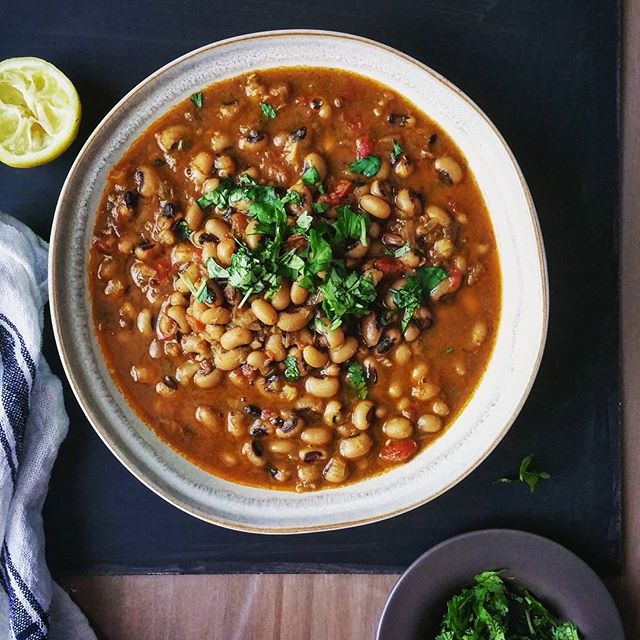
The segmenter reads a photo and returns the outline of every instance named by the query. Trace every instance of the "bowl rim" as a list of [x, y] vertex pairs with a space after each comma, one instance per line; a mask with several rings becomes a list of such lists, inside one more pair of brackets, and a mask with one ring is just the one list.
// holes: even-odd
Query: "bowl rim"
[[[354, 527], [386, 520], [417, 508], [440, 496], [472, 473], [493, 451], [502, 440], [513, 424], [529, 395], [540, 366], [548, 333], [549, 307], [549, 288], [546, 256], [535, 205], [522, 171], [512, 151], [497, 127], [475, 102], [453, 83], [432, 68], [400, 50], [372, 39], [339, 31], [308, 29], [284, 29], [248, 33], [208, 43], [172, 60], [145, 78], [124, 95], [108, 112], [89, 135], [76, 157], [64, 181], [56, 206], [51, 230], [48, 266], [48, 285], [53, 333], [65, 374], [80, 407], [96, 433], [121, 464], [148, 488], [172, 505], [203, 521], [229, 529], [252, 533], [282, 535], [297, 533], [313, 533]], [[460, 472], [436, 492], [397, 509], [355, 520], [343, 521], [328, 524], [281, 527], [270, 527], [247, 525], [202, 511], [157, 484], [135, 461], [125, 447], [120, 447], [92, 410], [90, 393], [84, 393], [79, 377], [66, 353], [62, 326], [63, 319], [58, 306], [54, 284], [57, 280], [56, 268], [58, 224], [69, 184], [93, 142], [126, 102], [149, 83], [167, 71], [200, 54], [229, 45], [274, 37], [302, 37], [342, 39], [380, 49], [413, 65], [421, 72], [429, 75], [464, 102], [488, 127], [503, 149], [515, 172], [522, 194], [525, 198], [535, 240], [542, 298], [541, 303], [542, 323], [539, 342], [534, 363], [520, 399], [502, 428], [491, 443], [474, 462]]]

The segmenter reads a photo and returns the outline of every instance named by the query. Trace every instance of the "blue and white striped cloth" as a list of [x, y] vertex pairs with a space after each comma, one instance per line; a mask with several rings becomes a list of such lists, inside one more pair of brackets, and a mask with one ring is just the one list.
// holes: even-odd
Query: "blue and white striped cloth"
[[0, 212], [0, 542], [0, 638], [20, 640], [96, 640], [85, 617], [62, 589], [53, 582], [46, 565], [42, 517], [42, 508], [47, 492], [51, 469], [68, 427], [68, 420], [64, 407], [61, 383], [51, 372], [42, 354], [43, 308], [47, 301], [47, 245], [25, 226]]

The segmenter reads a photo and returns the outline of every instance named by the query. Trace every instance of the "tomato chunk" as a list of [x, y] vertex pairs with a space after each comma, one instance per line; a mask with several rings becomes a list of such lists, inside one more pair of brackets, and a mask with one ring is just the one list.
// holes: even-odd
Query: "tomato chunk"
[[166, 256], [158, 261], [155, 265], [155, 269], [157, 274], [157, 279], [161, 282], [167, 279], [167, 277], [171, 274], [172, 270], [172, 266], [170, 257]]
[[418, 447], [416, 441], [409, 439], [393, 441], [382, 448], [379, 454], [380, 458], [388, 462], [397, 463], [405, 462], [416, 453]]
[[231, 223], [233, 232], [237, 235], [242, 235], [246, 228], [248, 224], [248, 218], [245, 214], [240, 212], [235, 212], [231, 217]]
[[339, 205], [351, 187], [352, 183], [348, 180], [340, 180], [336, 185], [334, 189], [329, 193], [321, 195], [318, 199], [319, 202], [324, 202], [334, 206]]
[[191, 328], [195, 332], [201, 332], [205, 330], [206, 326], [205, 324], [196, 318], [188, 314], [187, 313], [186, 318], [187, 322]]
[[385, 276], [398, 274], [404, 272], [405, 266], [402, 262], [397, 259], [390, 256], [383, 256], [374, 260], [374, 265], [378, 270], [382, 271]]
[[356, 155], [357, 159], [361, 159], [370, 156], [373, 152], [374, 147], [373, 142], [369, 136], [361, 136], [356, 139]]

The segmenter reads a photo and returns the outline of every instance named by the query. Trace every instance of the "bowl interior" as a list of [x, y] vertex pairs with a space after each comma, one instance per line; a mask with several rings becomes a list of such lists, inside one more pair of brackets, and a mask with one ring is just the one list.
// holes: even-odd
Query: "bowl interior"
[[[62, 191], [55, 216], [50, 257], [50, 290], [55, 334], [66, 371], [79, 402], [100, 436], [115, 454], [140, 480], [173, 504], [198, 517], [225, 526], [252, 531], [290, 533], [351, 526], [385, 518], [418, 506], [453, 486], [483, 460], [505, 434], [526, 398], [539, 364], [546, 334], [547, 310], [546, 265], [537, 219], [527, 186], [505, 142], [484, 114], [461, 92], [426, 66], [385, 46], [353, 36], [326, 32], [298, 31], [247, 35], [210, 45], [182, 57], [152, 75], [117, 104], [90, 137], [75, 162]], [[174, 452], [140, 421], [121, 395], [106, 368], [93, 332], [87, 268], [88, 252], [96, 214], [109, 169], [131, 144], [160, 114], [204, 86], [221, 79], [264, 68], [298, 66], [301, 60], [307, 65], [346, 69], [374, 78], [402, 94], [441, 125], [459, 146], [476, 178], [491, 216], [502, 270], [502, 311], [493, 354], [475, 393], [447, 432], [408, 464], [354, 485], [307, 494], [265, 490], [231, 483], [203, 471]]]

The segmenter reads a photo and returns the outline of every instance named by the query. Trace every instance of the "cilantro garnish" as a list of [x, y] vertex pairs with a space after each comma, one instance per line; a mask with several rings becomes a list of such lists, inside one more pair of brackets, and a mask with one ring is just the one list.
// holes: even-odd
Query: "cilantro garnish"
[[376, 290], [371, 278], [362, 276], [356, 272], [350, 271], [342, 265], [336, 265], [331, 270], [326, 279], [319, 287], [324, 296], [322, 306], [327, 317], [330, 321], [332, 330], [341, 325], [345, 316], [361, 317], [369, 312], [370, 304], [376, 299]]
[[396, 249], [392, 252], [392, 255], [397, 258], [402, 256], [411, 251], [411, 247], [410, 246], [406, 244]]
[[[551, 478], [550, 474], [545, 471], [538, 471], [529, 468], [534, 458], [534, 454], [528, 454], [521, 462], [517, 480], [527, 485], [531, 493], [534, 493], [540, 480], [547, 480]], [[516, 479], [504, 477], [497, 480], [496, 483], [510, 483], [516, 481]]]
[[368, 244], [367, 232], [371, 222], [370, 217], [366, 214], [358, 214], [353, 211], [347, 206], [343, 206], [337, 209], [338, 217], [332, 225], [334, 229], [336, 243], [347, 244], [351, 241], [356, 240], [365, 245]]
[[443, 351], [442, 355], [445, 356], [449, 355], [455, 351], [453, 350], [455, 350], [453, 346], [450, 345], [446, 347], [447, 348]]
[[190, 99], [194, 104], [197, 108], [202, 108], [203, 104], [203, 94], [200, 90], [200, 92], [195, 93], [190, 96]]
[[289, 356], [284, 359], [283, 363], [284, 367], [284, 375], [287, 380], [294, 381], [299, 379], [300, 375], [297, 359], [293, 356]]
[[277, 115], [275, 108], [267, 102], [262, 102], [260, 106], [262, 114], [266, 119], [275, 119]]
[[322, 214], [322, 213], [326, 212], [329, 208], [329, 204], [325, 202], [314, 202], [312, 205], [314, 212]]
[[302, 181], [306, 184], [310, 186], [316, 185], [320, 181], [320, 177], [318, 171], [314, 165], [310, 165], [306, 167], [301, 176]]
[[353, 363], [349, 364], [347, 371], [347, 381], [354, 390], [360, 399], [366, 399], [368, 392], [365, 370], [363, 365], [354, 361]]
[[403, 315], [401, 323], [401, 330], [404, 332], [416, 311], [427, 299], [432, 289], [443, 280], [448, 277], [447, 271], [439, 267], [421, 267], [416, 270], [415, 276], [408, 276], [405, 284], [400, 290], [392, 290], [392, 299], [396, 307], [403, 310]]
[[313, 221], [313, 217], [307, 212], [303, 212], [296, 220], [296, 224], [294, 229], [294, 233], [303, 233], [309, 230]]
[[348, 168], [351, 173], [355, 173], [363, 175], [366, 177], [370, 178], [376, 175], [380, 169], [381, 163], [379, 156], [373, 155], [368, 156], [357, 160], [348, 164]]
[[473, 586], [464, 589], [447, 602], [447, 610], [443, 617], [436, 640], [581, 640], [576, 625], [569, 621], [561, 622], [555, 618], [545, 606], [527, 590], [505, 580], [498, 571], [486, 571], [475, 576]]
[[179, 239], [184, 240], [188, 239], [191, 233], [191, 229], [190, 229], [186, 220], [182, 219], [182, 220], [177, 221], [173, 227], [175, 233]]
[[393, 148], [391, 155], [391, 164], [395, 164], [401, 155], [403, 154], [404, 150], [400, 144], [394, 139], [392, 140]]

